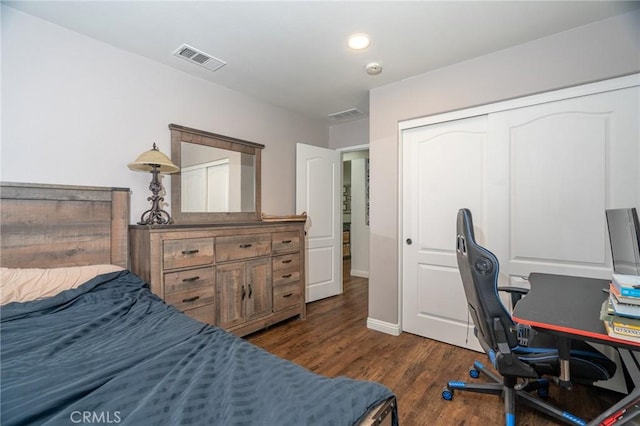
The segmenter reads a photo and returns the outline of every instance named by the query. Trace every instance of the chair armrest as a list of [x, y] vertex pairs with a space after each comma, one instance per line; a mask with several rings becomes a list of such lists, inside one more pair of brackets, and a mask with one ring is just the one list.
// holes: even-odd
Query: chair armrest
[[507, 338], [506, 332], [499, 318], [494, 318], [493, 323], [493, 332], [495, 337], [497, 350], [492, 361], [493, 365], [503, 376], [507, 375], [530, 378], [538, 378], [538, 374], [531, 366], [519, 359], [517, 355], [511, 351]]
[[522, 297], [528, 293], [529, 289], [523, 287], [507, 286], [498, 286], [497, 289], [499, 291], [503, 291], [509, 293], [511, 297], [511, 304], [513, 309], [516, 304]]
[[521, 295], [525, 295], [528, 293], [529, 289], [523, 287], [509, 286], [498, 286], [498, 290], [500, 291], [504, 291], [510, 293], [520, 293]]

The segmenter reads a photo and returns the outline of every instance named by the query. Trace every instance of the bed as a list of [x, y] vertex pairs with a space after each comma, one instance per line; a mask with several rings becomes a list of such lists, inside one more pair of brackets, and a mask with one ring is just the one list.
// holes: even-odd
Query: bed
[[330, 378], [317, 375], [297, 365], [273, 355], [221, 329], [191, 319], [150, 292], [148, 285], [128, 270], [128, 250], [129, 190], [120, 188], [2, 183], [0, 190], [0, 253], [2, 305], [0, 309], [0, 356], [2, 361], [0, 382], [1, 420], [3, 425], [45, 424], [202, 425], [347, 425], [398, 424], [396, 401], [392, 391], [377, 383], [340, 377]]

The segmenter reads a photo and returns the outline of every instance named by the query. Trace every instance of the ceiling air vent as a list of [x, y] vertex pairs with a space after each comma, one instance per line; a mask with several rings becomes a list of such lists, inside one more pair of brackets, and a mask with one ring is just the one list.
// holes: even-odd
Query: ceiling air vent
[[329, 114], [329, 118], [333, 120], [344, 120], [359, 117], [364, 115], [364, 112], [354, 108], [335, 113]]
[[203, 67], [211, 71], [215, 71], [225, 65], [227, 63], [206, 53], [205, 53], [186, 44], [183, 44], [172, 53], [176, 56]]

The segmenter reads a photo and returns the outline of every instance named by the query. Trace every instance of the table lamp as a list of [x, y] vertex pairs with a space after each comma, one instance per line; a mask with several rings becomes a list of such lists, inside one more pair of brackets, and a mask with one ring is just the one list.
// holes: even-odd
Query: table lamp
[[152, 207], [141, 215], [141, 220], [137, 223], [141, 225], [170, 224], [172, 221], [171, 216], [164, 210], [160, 208], [160, 202], [164, 201], [164, 198], [158, 195], [163, 189], [158, 177], [158, 173], [169, 174], [177, 172], [181, 169], [172, 162], [164, 153], [160, 152], [155, 142], [152, 149], [141, 154], [137, 158], [134, 162], [128, 164], [128, 168], [135, 171], [148, 172], [152, 172], [152, 179], [149, 188], [153, 194], [147, 199], [152, 202]]

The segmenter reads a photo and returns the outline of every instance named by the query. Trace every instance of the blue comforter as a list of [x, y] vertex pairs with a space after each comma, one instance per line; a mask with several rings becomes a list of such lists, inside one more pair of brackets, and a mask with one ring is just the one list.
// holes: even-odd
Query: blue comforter
[[352, 425], [370, 408], [393, 394], [388, 389], [377, 383], [319, 376], [263, 350], [220, 329], [193, 320], [152, 294], [145, 283], [132, 273], [124, 271], [98, 276], [76, 289], [65, 291], [51, 298], [32, 302], [7, 304], [0, 309], [1, 421], [4, 426], [32, 424], [46, 425], [102, 424], [141, 425], [296, 425]]

